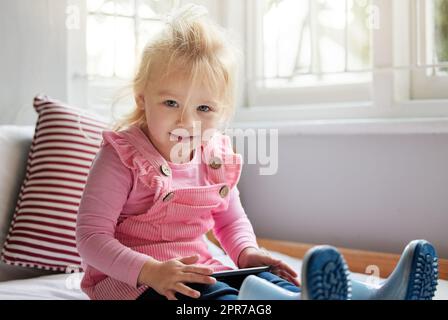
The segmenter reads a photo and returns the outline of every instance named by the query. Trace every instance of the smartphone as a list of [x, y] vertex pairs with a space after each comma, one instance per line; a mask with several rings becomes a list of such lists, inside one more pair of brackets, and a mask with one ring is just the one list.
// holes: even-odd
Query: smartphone
[[269, 266], [263, 266], [259, 267], [255, 267], [238, 269], [230, 270], [219, 271], [212, 274], [211, 276], [220, 279], [228, 277], [239, 276], [245, 276], [253, 274], [257, 274], [261, 272], [268, 271], [270, 271], [271, 267]]

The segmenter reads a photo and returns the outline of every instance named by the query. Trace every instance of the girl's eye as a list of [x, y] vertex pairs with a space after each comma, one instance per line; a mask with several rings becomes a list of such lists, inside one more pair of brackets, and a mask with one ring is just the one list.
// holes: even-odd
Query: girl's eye
[[169, 107], [177, 107], [178, 105], [176, 101], [172, 100], [168, 100], [164, 102], [165, 105]]
[[211, 111], [211, 108], [210, 107], [205, 105], [202, 105], [200, 106], [196, 109], [202, 112], [207, 112]]

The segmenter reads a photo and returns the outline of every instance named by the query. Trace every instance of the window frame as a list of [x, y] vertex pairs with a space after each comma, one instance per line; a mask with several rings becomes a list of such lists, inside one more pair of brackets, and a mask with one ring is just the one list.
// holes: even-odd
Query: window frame
[[[439, 120], [448, 116], [448, 99], [412, 99], [410, 86], [412, 81], [410, 69], [399, 65], [395, 59], [399, 58], [409, 65], [411, 54], [411, 44], [416, 42], [409, 30], [410, 24], [405, 21], [410, 16], [405, 17], [401, 14], [394, 18], [392, 13], [394, 9], [400, 13], [411, 11], [409, 0], [373, 0], [372, 4], [378, 7], [381, 13], [381, 27], [373, 32], [372, 46], [374, 51], [373, 64], [372, 84], [370, 88], [372, 95], [371, 101], [360, 101], [340, 103], [281, 105], [262, 106], [250, 103], [249, 91], [251, 84], [249, 79], [253, 71], [250, 63], [254, 50], [250, 35], [250, 28], [239, 20], [244, 19], [248, 24], [252, 23], [247, 13], [248, 7], [235, 0], [228, 0], [226, 9], [222, 12], [230, 9], [245, 12], [241, 19], [241, 14], [222, 20], [225, 22], [224, 26], [231, 29], [236, 33], [244, 34], [245, 54], [244, 69], [247, 79], [242, 79], [247, 92], [240, 93], [237, 100], [235, 122], [240, 123], [262, 121], [266, 124], [274, 122], [286, 122], [307, 120], [358, 119], [362, 120], [369, 119], [410, 119], [431, 118]], [[406, 33], [408, 37], [403, 37], [402, 31]], [[398, 68], [393, 70], [394, 63]]]
[[[68, 0], [66, 4], [77, 6], [80, 10], [80, 27], [68, 33], [68, 40], [69, 54], [68, 58], [69, 72], [69, 95], [68, 99], [70, 103], [86, 106], [90, 110], [102, 114], [107, 113], [112, 119], [112, 106], [123, 109], [130, 108], [135, 104], [132, 96], [127, 96], [125, 101], [121, 97], [125, 91], [131, 85], [131, 79], [128, 80], [117, 77], [104, 77], [97, 75], [89, 75], [87, 68], [88, 59], [86, 50], [87, 28], [87, 20], [90, 13], [88, 12], [86, 0]], [[134, 25], [138, 25], [140, 20], [154, 20], [152, 19], [143, 19], [136, 15], [134, 16], [123, 16], [134, 21]], [[81, 47], [85, 55], [70, 55], [71, 52], [79, 52]], [[138, 32], [136, 29], [136, 49], [138, 46]], [[123, 110], [124, 113], [131, 110]]]
[[[363, 101], [313, 104], [309, 102], [300, 105], [274, 104], [270, 106], [251, 105], [249, 97], [251, 64], [249, 63], [253, 49], [248, 32], [248, 8], [246, 1], [236, 0], [203, 0], [194, 2], [208, 6], [214, 19], [221, 25], [230, 31], [244, 52], [244, 56], [237, 79], [235, 124], [258, 121], [264, 124], [307, 120], [348, 119], [382, 119], [386, 118], [403, 119], [433, 118], [439, 121], [444, 117], [448, 117], [448, 99], [430, 100], [421, 99], [417, 100], [411, 100], [410, 86], [412, 82], [411, 71], [402, 69], [399, 76], [391, 67], [394, 61], [394, 50], [416, 43], [413, 39], [392, 34], [389, 30], [398, 24], [405, 28], [410, 27], [393, 18], [391, 13], [394, 6], [404, 6], [403, 10], [410, 10], [406, 6], [409, 0], [374, 0], [374, 5], [378, 6], [381, 12], [381, 24], [389, 27], [374, 31], [373, 42], [375, 53], [373, 59], [374, 68], [379, 70], [372, 75], [372, 101]], [[88, 105], [87, 96], [88, 79], [85, 71], [86, 60], [69, 53], [68, 60], [69, 64], [68, 81], [69, 102], [78, 104], [100, 111], [111, 107], [110, 103], [102, 105]], [[69, 30], [68, 48], [76, 48], [77, 44], [85, 43], [85, 24], [81, 23], [81, 28], [77, 30]], [[68, 3], [74, 4], [85, 8], [85, 0], [68, 0]], [[119, 88], [102, 84], [96, 89], [113, 91]], [[411, 61], [411, 57], [404, 52], [402, 61]], [[307, 88], [309, 95], [313, 94], [313, 89]], [[86, 10], [81, 10], [81, 15], [86, 15]], [[87, 17], [81, 17], [81, 21]]]
[[356, 103], [368, 101], [370, 97], [370, 81], [358, 81], [351, 83], [332, 84], [310, 85], [301, 87], [285, 88], [260, 88], [257, 84], [257, 76], [263, 74], [263, 54], [262, 24], [260, 18], [263, 8], [262, 1], [252, 0], [248, 0], [244, 9], [247, 15], [246, 32], [247, 35], [254, 35], [253, 37], [247, 36], [246, 46], [247, 57], [246, 59], [248, 68], [246, 74], [248, 80], [247, 91], [247, 106], [273, 106], [278, 104], [283, 105], [306, 105], [326, 103], [344, 103], [348, 102]]

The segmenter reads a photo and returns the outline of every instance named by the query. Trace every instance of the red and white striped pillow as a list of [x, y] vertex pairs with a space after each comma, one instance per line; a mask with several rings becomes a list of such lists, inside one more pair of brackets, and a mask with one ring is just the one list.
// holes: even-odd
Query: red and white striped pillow
[[7, 239], [3, 248], [1, 257], [3, 261], [9, 264], [28, 267], [34, 267], [66, 272], [69, 267], [81, 271], [81, 259], [77, 253], [75, 236], [76, 216], [91, 164], [100, 146], [102, 138], [101, 134], [103, 130], [109, 128], [107, 124], [96, 117], [45, 96], [37, 96], [34, 100], [34, 107], [38, 115], [38, 119], [33, 140], [29, 154], [26, 174], [21, 190]]

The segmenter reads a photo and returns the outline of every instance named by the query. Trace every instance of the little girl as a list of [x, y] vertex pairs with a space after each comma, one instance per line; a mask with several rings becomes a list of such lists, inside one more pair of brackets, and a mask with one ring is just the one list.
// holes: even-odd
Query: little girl
[[[203, 7], [187, 6], [177, 11], [158, 36], [150, 41], [144, 50], [133, 84], [136, 109], [112, 131], [104, 131], [101, 147], [92, 165], [78, 212], [76, 237], [78, 251], [82, 258], [85, 272], [81, 285], [83, 291], [92, 299], [237, 299], [242, 279], [219, 281], [211, 276], [213, 272], [232, 269], [213, 258], [203, 237], [210, 229], [238, 268], [261, 266], [271, 266], [270, 272], [260, 272], [257, 277], [295, 294], [304, 289], [307, 297], [315, 297], [323, 291], [318, 282], [305, 280], [310, 286], [299, 288], [296, 272], [284, 262], [271, 256], [259, 247], [251, 224], [241, 204], [237, 185], [241, 172], [241, 156], [233, 152], [229, 137], [218, 133], [230, 119], [233, 112], [233, 95], [237, 60], [235, 52], [227, 42], [222, 31], [205, 16]], [[338, 281], [328, 281], [326, 298], [346, 298], [348, 290], [347, 272], [341, 256], [327, 248], [320, 248], [304, 259], [304, 270], [310, 274], [317, 271]]]
[[[236, 54], [226, 42], [220, 30], [203, 15], [202, 7], [188, 6], [180, 9], [159, 36], [148, 43], [144, 50], [139, 69], [134, 79], [135, 111], [118, 126], [121, 131], [104, 131], [103, 143], [92, 165], [80, 206], [77, 222], [77, 246], [86, 268], [81, 287], [91, 299], [135, 299], [142, 295], [161, 296], [171, 299], [182, 297], [197, 298], [202, 294], [184, 283], [216, 285], [216, 279], [210, 276], [214, 271], [233, 269], [212, 258], [203, 236], [212, 229], [225, 250], [239, 268], [272, 265], [272, 272], [265, 277], [285, 287], [298, 290], [297, 274], [290, 266], [259, 249], [252, 227], [242, 207], [236, 185], [241, 174], [241, 157], [232, 151], [229, 138], [217, 132], [232, 115]], [[220, 284], [207, 298], [231, 297], [238, 292], [233, 288]]]

